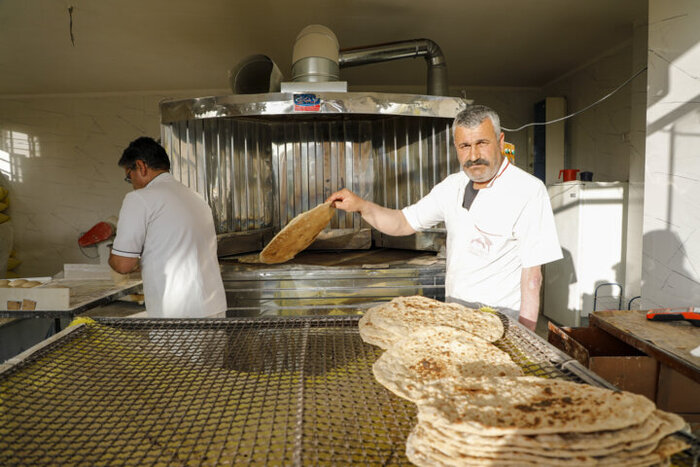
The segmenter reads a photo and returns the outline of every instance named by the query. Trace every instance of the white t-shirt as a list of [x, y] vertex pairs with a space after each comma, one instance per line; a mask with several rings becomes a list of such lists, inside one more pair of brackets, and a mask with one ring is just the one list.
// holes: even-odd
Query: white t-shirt
[[226, 312], [226, 299], [217, 258], [217, 241], [211, 210], [201, 197], [177, 181], [168, 172], [155, 177], [147, 186], [126, 194], [121, 208], [116, 237], [113, 244], [112, 254], [128, 257], [140, 257], [146, 308], [148, 317], [203, 317]]
[[463, 171], [450, 175], [432, 189], [430, 193], [415, 204], [401, 210], [409, 223], [417, 231], [429, 228], [442, 221], [447, 225], [447, 244], [446, 296], [464, 301], [519, 310], [521, 295], [520, 289], [521, 269], [559, 260], [562, 256], [549, 198], [544, 184], [535, 177], [509, 163], [506, 158], [499, 170], [499, 176], [486, 188], [479, 190], [469, 210], [463, 207], [464, 192], [470, 179]]

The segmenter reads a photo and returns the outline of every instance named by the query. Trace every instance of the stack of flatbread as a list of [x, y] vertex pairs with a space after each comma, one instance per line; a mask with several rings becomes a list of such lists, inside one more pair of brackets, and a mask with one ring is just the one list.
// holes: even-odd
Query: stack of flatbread
[[435, 382], [431, 393], [418, 402], [418, 424], [408, 437], [406, 454], [416, 465], [574, 465], [647, 466], [665, 462], [671, 455], [689, 447], [686, 443], [669, 435], [683, 427], [685, 423], [681, 417], [655, 409], [655, 405], [643, 396], [625, 392], [616, 392], [583, 384], [528, 376], [510, 378], [493, 378], [467, 379], [457, 382], [445, 380]]
[[685, 442], [670, 435], [685, 425], [682, 417], [655, 409], [654, 404], [643, 396], [560, 380], [526, 376], [507, 354], [491, 344], [503, 336], [504, 329], [499, 317], [495, 314], [419, 297], [399, 297], [386, 304], [370, 309], [360, 321], [360, 334], [365, 341], [386, 349], [372, 367], [376, 379], [394, 393], [417, 404], [419, 421], [407, 439], [406, 453], [410, 461], [420, 466], [463, 465], [607, 465], [641, 466], [667, 463], [671, 455], [688, 448]]

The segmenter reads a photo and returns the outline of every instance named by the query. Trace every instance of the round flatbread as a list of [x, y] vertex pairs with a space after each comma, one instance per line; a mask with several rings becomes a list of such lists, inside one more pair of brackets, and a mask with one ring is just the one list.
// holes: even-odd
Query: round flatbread
[[426, 388], [426, 398], [418, 401], [418, 419], [451, 430], [488, 436], [502, 436], [512, 434], [529, 435], [570, 432], [589, 432], [607, 430], [617, 430], [642, 423], [655, 409], [655, 404], [643, 396], [626, 392], [619, 392], [563, 380], [526, 376], [510, 378], [483, 378], [479, 381], [470, 380], [466, 383], [443, 380], [436, 381]]
[[358, 323], [360, 335], [364, 342], [377, 346], [384, 349], [388, 349], [394, 340], [398, 340], [399, 336], [389, 336], [386, 331], [376, 326], [373, 321], [370, 314], [365, 313], [360, 319]]
[[511, 360], [510, 356], [493, 345], [465, 331], [456, 328], [444, 326], [435, 326], [413, 332], [407, 337], [397, 342], [381, 355], [373, 366], [373, 372], [377, 381], [399, 396], [414, 402], [425, 397], [425, 385], [437, 380], [448, 379], [462, 382], [466, 378], [490, 376], [502, 377], [523, 375], [521, 368]]
[[335, 210], [330, 203], [323, 203], [310, 210], [300, 214], [291, 220], [268, 244], [260, 253], [260, 262], [268, 264], [273, 264], [285, 262], [293, 258], [301, 251], [307, 248], [330, 221], [333, 215]]
[[441, 326], [449, 326], [469, 332], [486, 341], [493, 342], [501, 338], [504, 333], [504, 326], [497, 314], [485, 311], [474, 310], [455, 303], [446, 303], [420, 296], [410, 296], [408, 297], [397, 297], [386, 303], [370, 308], [359, 322], [360, 335], [367, 342], [385, 348], [408, 336], [412, 332], [426, 327]]

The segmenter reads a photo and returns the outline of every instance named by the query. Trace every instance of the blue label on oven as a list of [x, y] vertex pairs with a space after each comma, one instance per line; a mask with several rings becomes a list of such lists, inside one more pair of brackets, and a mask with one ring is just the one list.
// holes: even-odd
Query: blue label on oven
[[320, 111], [320, 98], [314, 94], [308, 93], [303, 94], [294, 94], [294, 111]]

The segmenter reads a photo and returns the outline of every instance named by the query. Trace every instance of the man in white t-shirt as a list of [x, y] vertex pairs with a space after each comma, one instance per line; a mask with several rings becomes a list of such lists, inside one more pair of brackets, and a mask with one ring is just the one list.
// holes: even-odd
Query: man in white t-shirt
[[500, 119], [492, 109], [484, 106], [471, 106], [456, 116], [453, 125], [453, 135], [458, 158], [463, 170], [449, 176], [433, 188], [430, 193], [416, 203], [401, 210], [389, 209], [363, 199], [346, 189], [336, 192], [328, 198], [337, 208], [360, 213], [369, 224], [386, 234], [398, 236], [409, 235], [445, 221], [447, 231], [446, 299], [474, 306], [487, 305], [497, 308], [517, 319], [529, 329], [534, 330], [539, 310], [539, 297], [542, 280], [541, 265], [562, 258], [550, 203], [545, 186], [540, 180], [511, 164], [503, 155], [504, 135], [500, 129]]
[[133, 141], [124, 151], [118, 165], [125, 169], [127, 182], [131, 183], [134, 190], [125, 196], [120, 212], [116, 235], [108, 263], [115, 271], [124, 274], [137, 270], [140, 264], [143, 282], [147, 316], [169, 318], [223, 316], [226, 310], [226, 299], [217, 257], [217, 242], [211, 209], [201, 197], [174, 179], [170, 173], [170, 162], [165, 149], [152, 138], [142, 137]]

